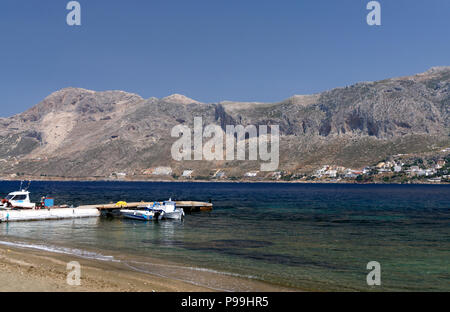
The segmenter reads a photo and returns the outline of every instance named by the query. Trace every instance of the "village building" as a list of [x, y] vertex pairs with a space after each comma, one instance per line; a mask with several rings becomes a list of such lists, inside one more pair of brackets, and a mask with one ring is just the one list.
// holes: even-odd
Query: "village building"
[[326, 165], [321, 168], [322, 169], [317, 170], [314, 176], [320, 178], [324, 175], [325, 175], [326, 171], [328, 171], [330, 167], [329, 165]]
[[224, 171], [221, 171], [220, 169], [216, 171], [213, 175], [214, 178], [219, 178], [217, 179], [226, 178], [226, 175]]
[[442, 167], [446, 164], [445, 160], [441, 160], [443, 159], [439, 160], [436, 162], [435, 169], [439, 169], [444, 168]]
[[281, 179], [282, 175], [282, 172], [278, 171], [279, 172], [273, 172], [271, 175], [271, 177], [277, 180]]
[[111, 172], [110, 178], [123, 179], [127, 176], [127, 174], [122, 172], [113, 172], [112, 174]]
[[182, 174], [182, 177], [185, 178], [192, 178], [193, 170], [184, 170]]
[[425, 171], [425, 175], [427, 176], [431, 176], [435, 174], [436, 174], [437, 171], [434, 169], [426, 169]]
[[166, 175], [171, 175], [172, 173], [172, 168], [168, 167], [160, 166], [162, 167], [158, 167], [146, 169], [143, 172], [144, 175], [155, 175], [159, 176]]
[[357, 178], [358, 174], [354, 173], [354, 171], [352, 170], [347, 170], [344, 176], [346, 178]]
[[337, 170], [328, 170], [324, 173], [329, 177], [332, 178], [336, 178], [337, 176]]

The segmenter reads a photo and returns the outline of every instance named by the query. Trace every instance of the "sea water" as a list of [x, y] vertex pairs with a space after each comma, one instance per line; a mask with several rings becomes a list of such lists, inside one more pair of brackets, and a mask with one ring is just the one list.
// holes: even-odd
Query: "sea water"
[[[79, 182], [32, 182], [30, 189], [34, 201], [45, 195], [54, 197], [56, 203], [73, 205], [114, 203], [121, 200], [128, 202], [162, 200], [186, 200], [213, 201], [214, 211], [188, 214], [183, 221], [142, 222], [138, 221], [102, 218], [0, 224], [0, 244], [58, 252], [106, 261], [119, 261], [136, 271], [174, 278], [220, 290], [247, 290], [244, 285], [234, 285], [236, 279], [226, 279], [239, 276], [244, 280], [260, 281], [301, 290], [380, 291], [450, 291], [450, 185], [371, 185], [337, 184], [249, 183]], [[369, 271], [366, 267], [371, 260], [381, 264], [381, 286], [367, 286], [366, 277]], [[18, 188], [18, 182], [0, 182], [0, 193], [4, 195]]]

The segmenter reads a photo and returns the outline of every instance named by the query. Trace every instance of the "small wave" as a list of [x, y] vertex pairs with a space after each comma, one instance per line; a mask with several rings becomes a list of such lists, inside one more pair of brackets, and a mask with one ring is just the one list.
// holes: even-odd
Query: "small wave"
[[181, 278], [175, 274], [165, 274], [162, 272], [156, 272], [139, 267], [141, 266], [149, 266], [171, 268], [180, 270], [202, 272], [247, 279], [259, 280], [256, 276], [248, 275], [244, 275], [236, 273], [220, 271], [212, 269], [188, 266], [169, 264], [154, 263], [134, 261], [132, 260], [123, 261], [116, 259], [112, 256], [109, 256], [98, 253], [75, 248], [71, 248], [52, 245], [36, 244], [32, 243], [20, 242], [0, 241], [0, 245], [21, 248], [32, 249], [55, 253], [61, 254], [72, 255], [82, 258], [110, 262], [119, 262], [135, 271], [143, 273], [181, 281], [198, 286], [208, 288], [217, 291], [222, 291], [229, 292], [234, 290], [217, 287], [217, 285], [210, 285], [189, 279], [190, 278]]
[[135, 267], [128, 263], [123, 263], [129, 268], [138, 272], [147, 274], [154, 275], [179, 281], [189, 283], [194, 285], [211, 289], [216, 291], [231, 292], [231, 290], [213, 287], [209, 285], [205, 285], [191, 280], [177, 278], [172, 276], [168, 276], [160, 273], [152, 272]]
[[[191, 278], [183, 277], [184, 274], [177, 274], [175, 270], [202, 272], [238, 278], [259, 280], [256, 276], [238, 274], [238, 273], [219, 271], [212, 269], [196, 267], [168, 264], [152, 263], [136, 261], [130, 261], [126, 262], [123, 262], [123, 264], [132, 269], [139, 272], [176, 280], [189, 283], [194, 285], [208, 288], [217, 291], [227, 292], [231, 292], [236, 291], [235, 286], [228, 285], [228, 287], [224, 284], [220, 285], [216, 283], [206, 283], [199, 281], [197, 277], [193, 279]], [[154, 271], [150, 269], [151, 266], [155, 267], [168, 268], [175, 269], [174, 272], [168, 274], [163, 271], [159, 270]], [[147, 266], [149, 269], [142, 268], [142, 266]]]
[[16, 242], [0, 241], [0, 245], [22, 248], [26, 248], [45, 251], [50, 252], [62, 254], [74, 255], [83, 258], [104, 261], [116, 262], [120, 262], [120, 260], [116, 260], [113, 256], [108, 256], [97, 253], [79, 249], [73, 248], [62, 247], [51, 245], [34, 244], [21, 242]]
[[173, 268], [190, 270], [193, 271], [198, 271], [216, 274], [229, 276], [242, 278], [253, 279], [258, 279], [258, 277], [256, 276], [248, 275], [244, 275], [236, 273], [229, 272], [219, 271], [212, 269], [195, 267], [185, 266], [172, 265], [166, 264], [148, 263], [135, 261], [131, 261], [131, 263], [145, 265], [157, 266]]

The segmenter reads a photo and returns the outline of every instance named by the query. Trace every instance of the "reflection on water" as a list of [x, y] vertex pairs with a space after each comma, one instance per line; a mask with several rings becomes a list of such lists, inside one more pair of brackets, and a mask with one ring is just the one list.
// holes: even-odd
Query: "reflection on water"
[[[0, 224], [0, 240], [23, 240], [93, 252], [126, 262], [130, 267], [145, 272], [153, 271], [163, 276], [177, 277], [218, 289], [243, 290], [224, 278], [219, 281], [211, 276], [240, 276], [303, 289], [322, 290], [373, 290], [366, 285], [366, 264], [370, 261], [379, 261], [382, 267], [382, 290], [449, 290], [450, 228], [450, 190], [449, 186], [393, 185], [331, 185], [283, 184], [125, 183], [35, 182], [31, 187], [32, 195], [50, 194], [62, 203], [67, 202], [71, 204], [104, 203], [120, 201], [163, 200], [170, 197], [180, 200], [214, 200], [214, 212], [188, 214], [184, 221], [145, 222], [102, 218]], [[12, 182], [0, 182], [0, 191], [6, 193], [14, 189]], [[195, 270], [203, 270], [204, 275], [198, 277]], [[149, 258], [161, 259], [157, 264]], [[165, 260], [181, 265], [165, 264]]]

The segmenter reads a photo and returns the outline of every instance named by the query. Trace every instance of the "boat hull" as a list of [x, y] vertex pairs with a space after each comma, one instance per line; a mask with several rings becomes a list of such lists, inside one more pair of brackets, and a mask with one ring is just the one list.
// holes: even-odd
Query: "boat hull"
[[145, 221], [154, 221], [161, 220], [163, 217], [164, 213], [155, 212], [151, 211], [128, 210], [120, 210], [121, 214], [123, 218], [136, 220]]
[[30, 209], [24, 210], [0, 210], [0, 222], [30, 221], [51, 220], [67, 219], [71, 219], [93, 217], [99, 217], [100, 213], [97, 209], [63, 208], [58, 209], [53, 209], [31, 210]]
[[172, 212], [167, 212], [165, 213], [163, 218], [166, 219], [180, 220], [184, 218], [185, 214], [183, 209], [181, 209], [179, 208]]

